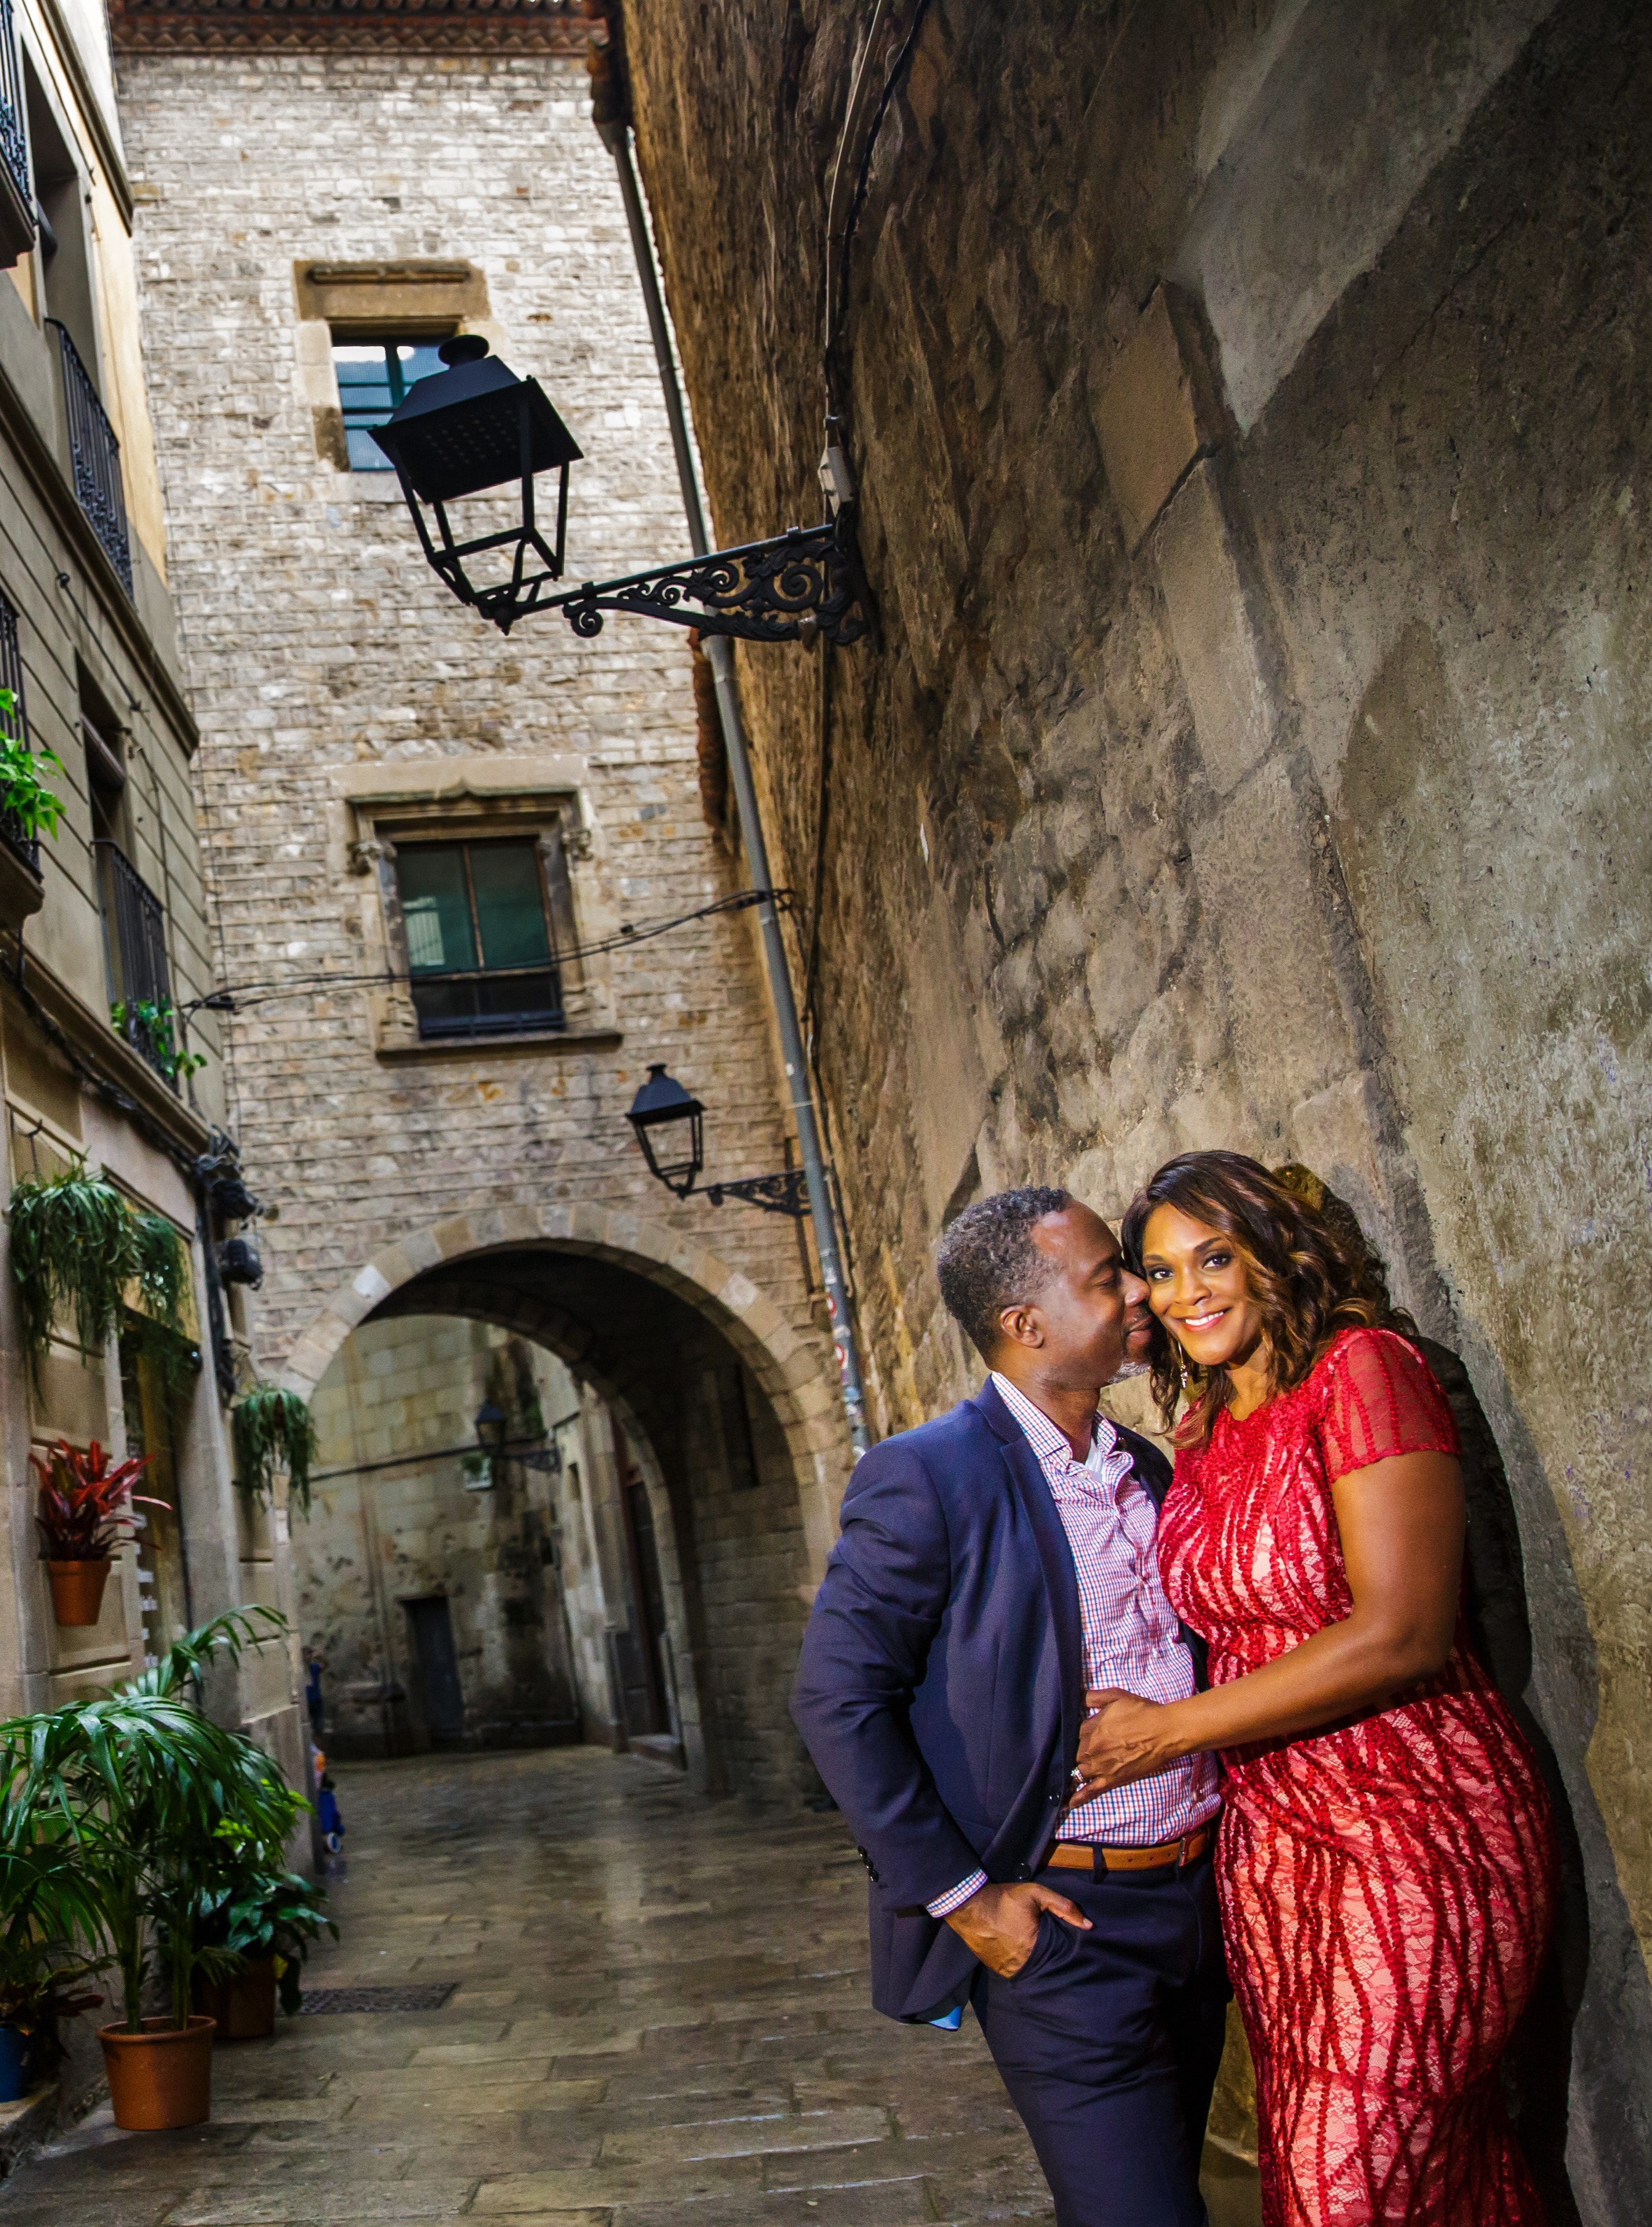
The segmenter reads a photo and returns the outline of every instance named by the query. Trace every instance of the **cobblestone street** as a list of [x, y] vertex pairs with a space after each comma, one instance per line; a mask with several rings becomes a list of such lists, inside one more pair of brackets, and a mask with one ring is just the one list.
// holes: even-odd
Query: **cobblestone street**
[[[477, 2217], [527, 2227], [897, 2227], [1053, 2217], [1036, 2163], [972, 2023], [957, 2037], [896, 2028], [866, 2006], [863, 1873], [837, 1816], [753, 1817], [734, 1804], [694, 1802], [659, 1764], [575, 1749], [353, 1765], [340, 1773], [349, 1869], [334, 1897], [345, 1937], [309, 1965], [312, 1988], [456, 1982], [435, 2013], [308, 2016], [282, 2025], [275, 2039], [220, 2048], [211, 2125], [174, 2134], [120, 2134], [101, 2112], [0, 2192], [4, 2227], [295, 2227]], [[1252, 2179], [1209, 2181], [1214, 2227], [1255, 2219]]]

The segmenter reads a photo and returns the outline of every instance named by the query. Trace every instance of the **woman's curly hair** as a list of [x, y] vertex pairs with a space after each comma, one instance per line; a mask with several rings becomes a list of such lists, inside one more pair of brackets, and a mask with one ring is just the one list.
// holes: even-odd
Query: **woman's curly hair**
[[[1260, 1306], [1270, 1356], [1270, 1390], [1275, 1394], [1300, 1384], [1340, 1330], [1356, 1325], [1386, 1327], [1414, 1337], [1415, 1324], [1391, 1302], [1384, 1267], [1349, 1208], [1307, 1168], [1293, 1163], [1272, 1171], [1241, 1153], [1212, 1150], [1181, 1155], [1161, 1167], [1132, 1202], [1123, 1221], [1121, 1244], [1132, 1273], [1142, 1273], [1142, 1241], [1147, 1222], [1157, 1207], [1168, 1204], [1228, 1235], [1245, 1270], [1248, 1290]], [[1175, 1445], [1194, 1448], [1207, 1444], [1217, 1414], [1232, 1396], [1226, 1369], [1206, 1370], [1192, 1361], [1155, 1315], [1149, 1362], [1153, 1393]], [[1170, 1427], [1184, 1397], [1189, 1403], [1180, 1422]]]

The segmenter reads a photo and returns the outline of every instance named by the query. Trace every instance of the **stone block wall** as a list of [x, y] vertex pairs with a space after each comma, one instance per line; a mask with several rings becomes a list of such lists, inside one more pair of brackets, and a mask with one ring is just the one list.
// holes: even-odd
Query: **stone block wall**
[[[1166, 10], [933, 0], [871, 157], [852, 255], [842, 405], [883, 647], [834, 655], [829, 692], [803, 652], [740, 661], [779, 871], [808, 890], [823, 857], [817, 1038], [879, 1427], [918, 1420], [970, 1381], [929, 1267], [947, 1207], [1001, 1184], [1062, 1179], [1110, 1216], [1170, 1152], [1218, 1144], [1312, 1164], [1356, 1205], [1424, 1328], [1463, 1356], [1506, 1467], [1523, 1560], [1524, 1658], [1511, 1680], [1550, 1758], [1567, 1839], [1562, 1959], [1524, 2120], [1555, 2217], [1629, 2223], [1652, 2166], [1652, 1799], [1636, 1726], [1647, 1683], [1649, 1525], [1640, 1293], [1652, 1264], [1643, 1178], [1650, 885], [1644, 840], [1649, 156], [1636, 120], [1652, 86], [1652, 30], [1629, 4], [1264, 5], [1202, 0]], [[623, 24], [639, 147], [722, 540], [813, 514], [821, 421], [821, 236], [864, 17], [820, 3], [627, 2]], [[896, 7], [870, 66], [880, 82], [915, 11]]]
[[[547, 55], [124, 55], [122, 113], [139, 197], [137, 245], [176, 591], [202, 739], [198, 765], [220, 967], [231, 985], [358, 975], [384, 963], [383, 901], [374, 877], [351, 871], [349, 780], [365, 769], [499, 755], [566, 787], [590, 845], [571, 871], [582, 937], [693, 910], [730, 888], [731, 861], [700, 814], [689, 648], [679, 630], [618, 619], [590, 644], [545, 617], [505, 639], [453, 600], [426, 570], [389, 476], [341, 472], [318, 447], [295, 265], [419, 258], [467, 261], [485, 278], [488, 331], [507, 362], [539, 376], [586, 451], [571, 496], [571, 571], [596, 576], [686, 552], [662, 405], [612, 165], [590, 127], [579, 68]], [[245, 1009], [230, 1025], [237, 1119], [276, 1216], [266, 1226], [260, 1351], [272, 1363], [378, 1248], [456, 1214], [531, 1199], [633, 1203], [691, 1234], [707, 1225], [702, 1203], [677, 1208], [646, 1174], [622, 1115], [649, 1059], [665, 1059], [707, 1099], [710, 1175], [781, 1165], [784, 1139], [750, 942], [739, 919], [698, 923], [605, 962], [611, 1040], [380, 1057], [367, 986], [309, 987]], [[717, 1242], [813, 1336], [792, 1234], [766, 1216], [723, 1217]]]

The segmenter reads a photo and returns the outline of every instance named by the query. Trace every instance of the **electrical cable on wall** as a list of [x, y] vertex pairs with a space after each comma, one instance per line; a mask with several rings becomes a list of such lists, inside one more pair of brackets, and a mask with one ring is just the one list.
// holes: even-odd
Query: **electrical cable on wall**
[[[370, 973], [343, 974], [330, 972], [223, 986], [178, 1009], [181, 1020], [200, 1009], [232, 1014], [248, 1007], [316, 988], [399, 985], [437, 978], [436, 969], [428, 976], [381, 969]], [[788, 889], [743, 890], [685, 914], [641, 925], [624, 924], [615, 935], [556, 953], [555, 964], [607, 954], [632, 947], [701, 920], [743, 911], [769, 901], [781, 912], [791, 909], [794, 896]], [[490, 969], [439, 969], [440, 979], [486, 979]]]

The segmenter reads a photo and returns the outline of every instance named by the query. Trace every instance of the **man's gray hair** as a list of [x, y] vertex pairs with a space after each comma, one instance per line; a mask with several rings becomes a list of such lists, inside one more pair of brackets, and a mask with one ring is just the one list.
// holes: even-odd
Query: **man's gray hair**
[[1038, 1222], [1074, 1204], [1070, 1193], [1058, 1187], [1024, 1186], [989, 1196], [968, 1206], [945, 1232], [936, 1255], [937, 1276], [944, 1304], [989, 1365], [1003, 1337], [999, 1318], [1007, 1308], [1029, 1303], [1056, 1270], [1031, 1243], [1031, 1231]]

